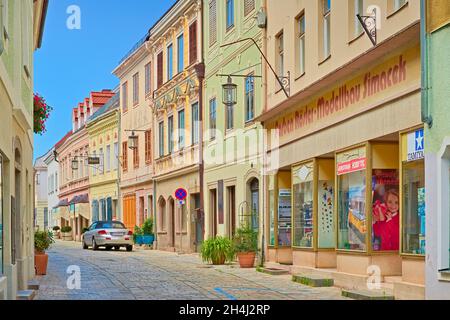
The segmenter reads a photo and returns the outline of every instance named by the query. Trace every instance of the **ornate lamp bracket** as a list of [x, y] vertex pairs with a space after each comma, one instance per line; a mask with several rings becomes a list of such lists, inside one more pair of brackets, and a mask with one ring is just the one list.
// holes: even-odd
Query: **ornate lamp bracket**
[[376, 15], [376, 11], [374, 8], [372, 15], [368, 16], [362, 16], [358, 14], [357, 13], [357, 17], [365, 31], [374, 46], [377, 44], [377, 26], [376, 19], [377, 19]]
[[290, 95], [290, 71], [288, 71], [287, 74], [287, 76], [278, 76], [279, 79], [281, 84], [282, 84], [282, 87], [289, 97]]

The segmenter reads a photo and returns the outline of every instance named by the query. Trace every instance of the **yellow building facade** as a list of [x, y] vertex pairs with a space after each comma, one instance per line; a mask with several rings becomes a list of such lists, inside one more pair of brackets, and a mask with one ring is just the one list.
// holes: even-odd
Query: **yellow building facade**
[[86, 126], [89, 138], [89, 155], [92, 157], [99, 157], [99, 164], [91, 166], [89, 170], [89, 198], [92, 216], [91, 222], [100, 221], [111, 221], [119, 218], [119, 186], [118, 181], [119, 159], [119, 92], [114, 97], [88, 119]]

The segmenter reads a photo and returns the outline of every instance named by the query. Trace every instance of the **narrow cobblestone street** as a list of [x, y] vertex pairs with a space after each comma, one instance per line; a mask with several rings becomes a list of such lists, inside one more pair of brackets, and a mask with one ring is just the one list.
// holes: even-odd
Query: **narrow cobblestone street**
[[[41, 300], [197, 300], [320, 300], [343, 299], [338, 288], [311, 288], [292, 282], [290, 275], [274, 276], [268, 275], [257, 272], [253, 269], [241, 269], [236, 264], [214, 267], [202, 263], [198, 255], [181, 255], [174, 253], [149, 250], [136, 250], [132, 252], [99, 250], [95, 252], [91, 250], [82, 250], [80, 243], [58, 241], [49, 252], [49, 263], [47, 276], [39, 277], [40, 287], [36, 299]], [[67, 286], [67, 280], [70, 276], [67, 272], [68, 266], [79, 266], [81, 275], [81, 289], [70, 290]]]

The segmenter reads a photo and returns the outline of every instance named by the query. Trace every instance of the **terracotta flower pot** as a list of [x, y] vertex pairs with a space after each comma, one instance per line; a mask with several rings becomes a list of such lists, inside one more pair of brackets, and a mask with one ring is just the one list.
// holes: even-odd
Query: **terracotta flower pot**
[[37, 252], [36, 250], [35, 255], [35, 263], [36, 275], [46, 275], [47, 271], [48, 261], [48, 255], [44, 252]]
[[237, 254], [239, 262], [241, 268], [253, 268], [254, 266], [255, 259], [256, 253], [254, 252], [242, 252]]

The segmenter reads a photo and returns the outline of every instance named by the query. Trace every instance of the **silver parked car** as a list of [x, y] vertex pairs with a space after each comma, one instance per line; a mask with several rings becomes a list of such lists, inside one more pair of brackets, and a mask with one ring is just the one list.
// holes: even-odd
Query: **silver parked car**
[[101, 247], [105, 247], [108, 251], [112, 248], [118, 250], [122, 247], [125, 247], [127, 251], [133, 251], [133, 233], [127, 229], [123, 223], [118, 221], [98, 221], [93, 223], [83, 235], [82, 243], [83, 249], [87, 249], [90, 245], [94, 251]]

